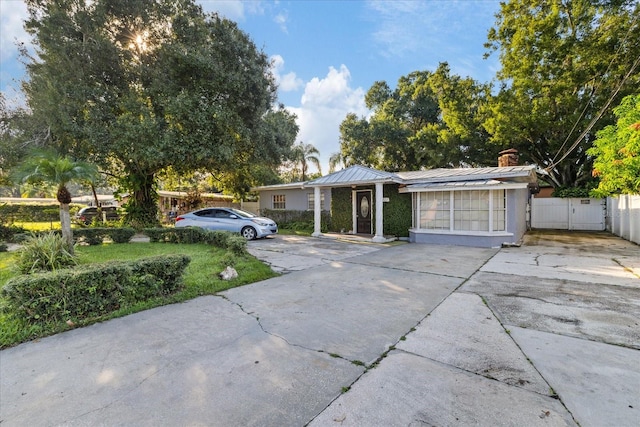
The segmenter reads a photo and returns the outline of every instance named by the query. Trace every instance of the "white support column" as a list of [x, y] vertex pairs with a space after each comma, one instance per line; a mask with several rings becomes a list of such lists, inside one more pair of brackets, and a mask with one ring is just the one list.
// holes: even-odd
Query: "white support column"
[[383, 183], [376, 183], [375, 186], [376, 193], [375, 194], [375, 234], [372, 240], [374, 242], [385, 242], [386, 240], [383, 234]]
[[312, 234], [313, 237], [319, 237], [322, 235], [321, 230], [321, 187], [314, 187], [314, 231]]

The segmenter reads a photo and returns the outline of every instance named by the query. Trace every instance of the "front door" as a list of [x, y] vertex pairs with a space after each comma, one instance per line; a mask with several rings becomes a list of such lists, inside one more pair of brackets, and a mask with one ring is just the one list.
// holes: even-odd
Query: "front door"
[[372, 203], [371, 191], [357, 191], [356, 194], [356, 212], [357, 234], [372, 234], [371, 223], [371, 213]]

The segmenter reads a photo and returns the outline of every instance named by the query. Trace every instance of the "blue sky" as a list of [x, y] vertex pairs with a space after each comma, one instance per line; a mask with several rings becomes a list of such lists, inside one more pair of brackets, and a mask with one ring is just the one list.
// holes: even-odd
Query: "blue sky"
[[[400, 77], [418, 70], [434, 70], [440, 62], [449, 62], [452, 73], [484, 82], [492, 81], [499, 66], [497, 53], [485, 60], [483, 56], [487, 32], [494, 23], [500, 5], [498, 0], [398, 0], [394, 1], [366, 0], [303, 0], [281, 1], [199, 0], [206, 12], [216, 12], [236, 22], [274, 62], [273, 72], [279, 83], [278, 100], [298, 116], [299, 133], [298, 140], [313, 144], [320, 150], [323, 173], [327, 172], [328, 157], [339, 150], [339, 124], [350, 111], [364, 117], [369, 113], [364, 105], [364, 95], [375, 81], [384, 80], [393, 88]], [[11, 104], [21, 104], [17, 81], [24, 75], [18, 60], [16, 40], [29, 42], [20, 24], [27, 12], [22, 0], [0, 0], [0, 89]]]

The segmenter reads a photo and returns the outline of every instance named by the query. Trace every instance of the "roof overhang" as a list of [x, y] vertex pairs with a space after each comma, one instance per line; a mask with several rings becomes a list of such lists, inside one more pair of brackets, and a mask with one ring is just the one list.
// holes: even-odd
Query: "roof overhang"
[[283, 184], [278, 184], [262, 186], [254, 187], [250, 188], [251, 191], [263, 191], [276, 190], [303, 189], [307, 187], [308, 182], [306, 181], [304, 182], [299, 182]]
[[404, 186], [399, 189], [400, 193], [428, 192], [443, 191], [460, 191], [483, 190], [517, 189], [527, 189], [529, 184], [526, 182], [512, 182], [492, 180], [481, 180], [479, 181], [451, 182], [435, 183], [417, 183]]

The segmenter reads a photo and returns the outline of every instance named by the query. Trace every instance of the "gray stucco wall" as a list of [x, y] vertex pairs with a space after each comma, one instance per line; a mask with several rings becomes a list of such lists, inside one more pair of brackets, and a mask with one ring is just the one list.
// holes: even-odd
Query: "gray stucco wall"
[[[259, 206], [261, 211], [265, 209], [274, 209], [273, 204], [273, 195], [285, 195], [286, 202], [285, 205], [285, 210], [291, 210], [304, 211], [308, 210], [308, 198], [307, 194], [314, 194], [314, 189], [312, 188], [298, 189], [264, 190], [259, 192]], [[323, 188], [320, 193], [324, 193], [324, 199], [325, 201], [323, 210], [328, 211], [330, 210], [331, 197], [331, 188]]]

